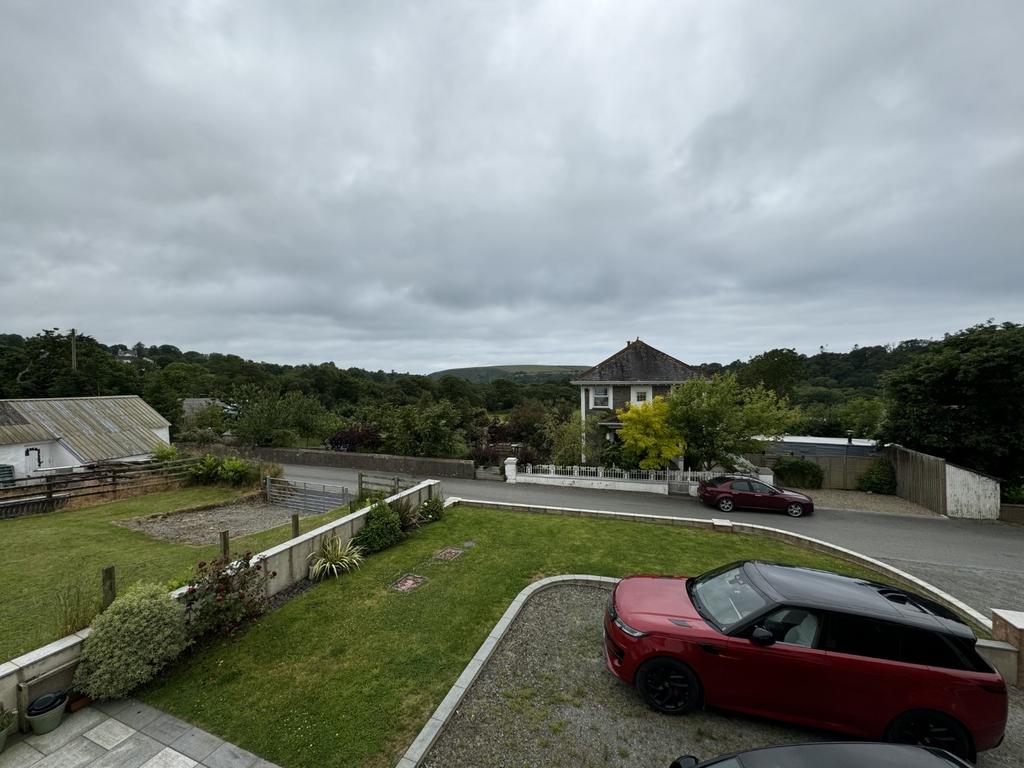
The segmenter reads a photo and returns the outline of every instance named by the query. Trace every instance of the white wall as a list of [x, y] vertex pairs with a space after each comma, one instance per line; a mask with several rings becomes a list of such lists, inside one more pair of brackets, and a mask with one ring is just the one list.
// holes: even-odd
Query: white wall
[[169, 445], [170, 444], [169, 427], [159, 427], [157, 428], [153, 428], [152, 432], [165, 443]]
[[945, 467], [946, 473], [946, 513], [948, 517], [982, 519], [998, 519], [1000, 511], [1000, 485], [997, 480], [947, 463]]
[[513, 480], [508, 481], [520, 484], [531, 484], [555, 486], [613, 490], [663, 494], [668, 495], [668, 482], [613, 479], [609, 478], [537, 475], [518, 472]]
[[34, 451], [26, 458], [25, 451], [30, 448], [38, 448], [40, 452], [41, 465], [38, 469], [44, 469], [56, 467], [77, 466], [82, 463], [57, 441], [49, 441], [36, 443], [0, 445], [0, 464], [9, 464], [14, 466], [15, 477], [24, 477], [37, 469], [36, 455]]

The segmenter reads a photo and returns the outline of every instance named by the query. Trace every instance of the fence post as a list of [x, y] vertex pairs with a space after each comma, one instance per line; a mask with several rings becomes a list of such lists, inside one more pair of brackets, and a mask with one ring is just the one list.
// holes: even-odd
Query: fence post
[[349, 502], [349, 510], [350, 514], [351, 514], [357, 511], [357, 503], [355, 499], [351, 499]]
[[101, 610], [105, 610], [114, 600], [116, 596], [116, 581], [115, 566], [111, 565], [103, 568], [101, 572], [101, 583], [102, 595]]
[[271, 499], [271, 481], [272, 479], [268, 474], [265, 479], [265, 500], [269, 503]]
[[224, 530], [219, 533], [220, 541], [220, 547], [222, 556], [226, 558], [229, 556], [230, 547], [229, 540], [229, 530]]
[[393, 494], [398, 494], [400, 487], [400, 479], [397, 477], [393, 477]]
[[363, 473], [358, 471], [357, 478], [357, 498], [362, 498], [363, 494]]
[[298, 538], [300, 529], [299, 526], [299, 514], [291, 514], [291, 526], [292, 538]]
[[54, 479], [52, 475], [46, 475], [46, 496], [48, 499], [52, 499], [54, 494]]
[[118, 491], [117, 486], [118, 481], [117, 478], [117, 472], [116, 468], [111, 468], [111, 480], [112, 492], [113, 498], [117, 498]]

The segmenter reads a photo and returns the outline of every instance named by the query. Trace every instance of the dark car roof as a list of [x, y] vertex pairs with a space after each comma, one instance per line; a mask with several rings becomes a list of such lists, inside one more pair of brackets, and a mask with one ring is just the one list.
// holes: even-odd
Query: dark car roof
[[843, 742], [837, 743], [821, 743], [793, 745], [760, 749], [735, 755], [745, 768], [821, 768], [825, 765], [829, 768], [948, 768], [962, 765], [962, 763], [920, 747], [896, 744]]
[[778, 602], [826, 610], [835, 610], [880, 619], [973, 640], [974, 633], [959, 617], [943, 606], [929, 599], [890, 585], [815, 569], [760, 561], [747, 561], [745, 570], [752, 575], [757, 586]]

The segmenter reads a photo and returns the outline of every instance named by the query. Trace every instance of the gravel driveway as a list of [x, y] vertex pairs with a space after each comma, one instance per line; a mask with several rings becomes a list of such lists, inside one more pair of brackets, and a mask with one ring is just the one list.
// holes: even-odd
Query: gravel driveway
[[[618, 682], [605, 668], [601, 624], [607, 593], [604, 589], [576, 586], [558, 586], [539, 593], [527, 604], [421, 765], [431, 768], [523, 768], [533, 766], [663, 768], [683, 753], [704, 758], [759, 746], [831, 739], [833, 735], [720, 712], [701, 712], [678, 718], [660, 715], [646, 708], [634, 690]], [[1024, 695], [1012, 688], [1011, 719], [1003, 746], [981, 755], [978, 768], [1018, 768], [1024, 764]]]
[[165, 540], [196, 545], [205, 545], [218, 543], [220, 531], [228, 530], [233, 538], [287, 524], [296, 510], [262, 502], [232, 504], [198, 510], [177, 512], [119, 521], [116, 524]]

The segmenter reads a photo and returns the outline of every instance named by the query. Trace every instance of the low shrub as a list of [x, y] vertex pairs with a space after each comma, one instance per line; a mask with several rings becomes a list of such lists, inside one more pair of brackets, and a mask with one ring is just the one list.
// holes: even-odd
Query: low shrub
[[16, 713], [12, 710], [7, 710], [2, 702], [0, 702], [0, 734], [5, 734], [12, 726], [16, 718]]
[[343, 544], [340, 538], [336, 535], [324, 539], [318, 552], [311, 553], [308, 559], [313, 561], [310, 568], [310, 577], [318, 580], [332, 576], [337, 578], [343, 573], [358, 569], [364, 560], [363, 550], [350, 539]]
[[420, 505], [419, 512], [421, 516], [428, 521], [438, 521], [442, 519], [444, 515], [444, 503], [442, 498], [438, 497], [433, 497], [425, 501]]
[[169, 663], [182, 653], [189, 643], [184, 614], [185, 609], [179, 602], [169, 597], [163, 586], [154, 584], [138, 584], [130, 589], [93, 620], [91, 633], [84, 641], [81, 659], [74, 678], [74, 688], [96, 700], [120, 698], [152, 679]]
[[257, 464], [235, 457], [225, 457], [217, 471], [217, 478], [222, 482], [237, 486], [244, 485], [254, 485], [260, 481], [260, 469]]
[[155, 460], [162, 462], [166, 462], [175, 461], [181, 459], [182, 457], [176, 446], [172, 445], [158, 447], [153, 454]]
[[189, 473], [194, 481], [204, 484], [211, 484], [216, 483], [219, 479], [219, 475], [222, 464], [222, 459], [209, 453], [202, 456], [197, 463], [189, 466]]
[[401, 529], [406, 532], [417, 528], [425, 522], [423, 518], [420, 514], [419, 508], [413, 505], [410, 499], [404, 497], [391, 502], [390, 506], [399, 518]]
[[773, 470], [776, 481], [787, 486], [809, 489], [816, 489], [821, 488], [824, 477], [823, 469], [814, 462], [803, 459], [789, 458], [780, 458], [774, 466]]
[[401, 541], [404, 537], [399, 516], [385, 501], [381, 500], [373, 504], [367, 515], [366, 522], [355, 538], [356, 544], [368, 552], [372, 553], [382, 551]]
[[202, 446], [210, 445], [220, 441], [221, 435], [209, 428], [192, 428], [177, 433], [175, 439], [181, 442], [192, 443]]
[[299, 442], [299, 437], [297, 433], [290, 429], [276, 429], [272, 431], [270, 439], [270, 447], [287, 448], [295, 447]]
[[185, 620], [190, 634], [194, 639], [215, 634], [229, 634], [248, 620], [265, 613], [269, 606], [266, 587], [267, 580], [275, 576], [277, 572], [267, 572], [261, 561], [253, 562], [252, 553], [246, 552], [243, 556], [228, 557], [220, 556], [211, 562], [199, 561], [194, 575], [188, 583], [184, 599]]
[[493, 466], [498, 466], [501, 462], [500, 455], [497, 449], [489, 445], [487, 446], [476, 446], [470, 452], [470, 457], [476, 466], [484, 467]]
[[867, 469], [857, 482], [857, 489], [866, 492], [891, 495], [895, 494], [897, 485], [895, 468], [889, 459], [881, 457], [871, 463]]

